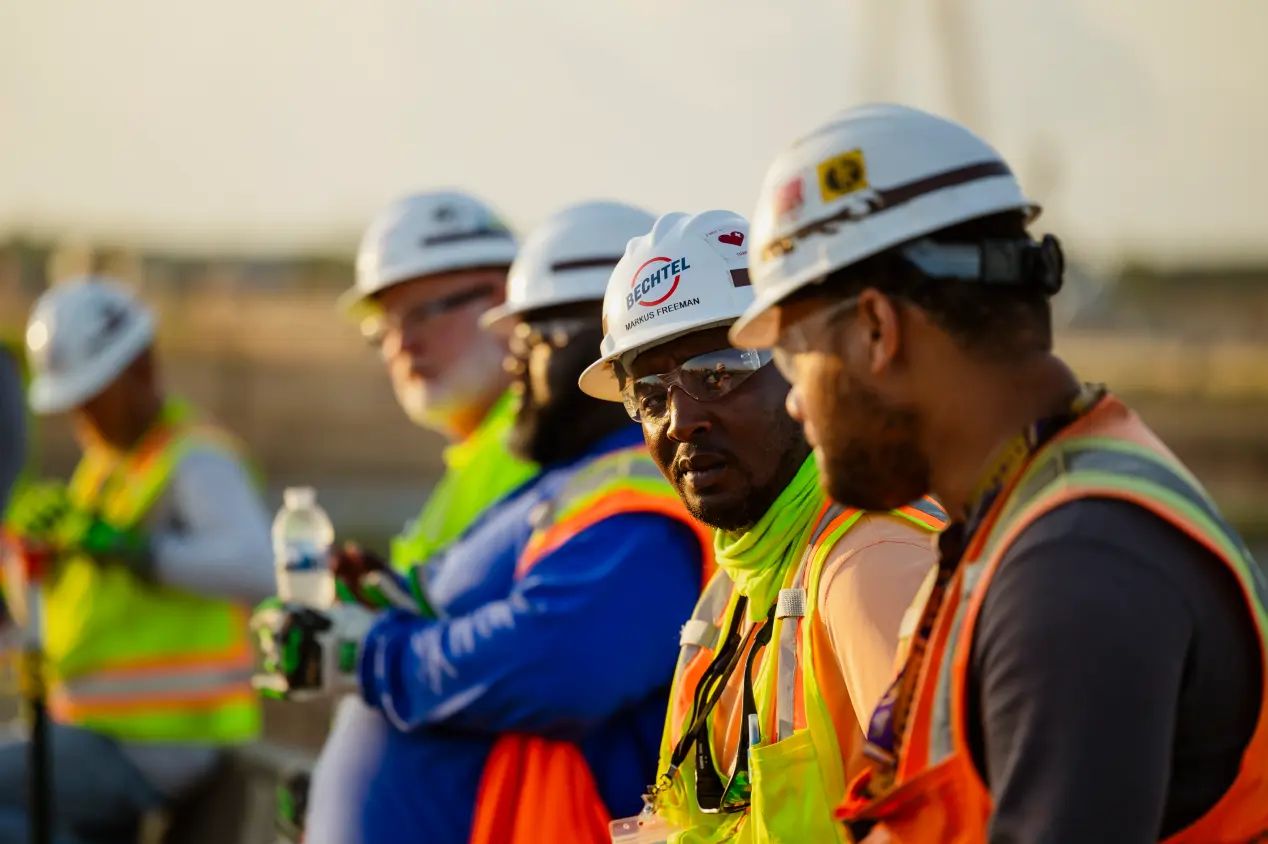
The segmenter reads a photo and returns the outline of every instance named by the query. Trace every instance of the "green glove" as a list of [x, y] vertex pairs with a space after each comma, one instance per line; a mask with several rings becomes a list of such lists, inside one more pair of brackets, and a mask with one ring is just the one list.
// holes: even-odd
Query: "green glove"
[[253, 684], [262, 695], [276, 699], [303, 700], [351, 691], [357, 688], [357, 662], [361, 644], [374, 618], [373, 614], [356, 605], [338, 605], [324, 609], [317, 609], [272, 598], [260, 603], [252, 618], [251, 626], [257, 637], [261, 671], [253, 679]]
[[123, 566], [141, 578], [149, 578], [153, 568], [153, 560], [148, 541], [143, 533], [130, 529], [119, 529], [96, 516], [73, 511], [61, 520], [54, 538], [54, 544], [63, 551], [79, 552], [102, 564]]
[[71, 512], [72, 508], [66, 485], [58, 481], [41, 481], [24, 485], [19, 489], [10, 503], [4, 525], [13, 533], [22, 539], [52, 541]]

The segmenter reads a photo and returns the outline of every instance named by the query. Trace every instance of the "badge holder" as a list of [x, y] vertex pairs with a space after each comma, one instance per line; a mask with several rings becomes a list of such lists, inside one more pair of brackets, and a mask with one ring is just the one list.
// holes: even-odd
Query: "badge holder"
[[609, 825], [612, 844], [665, 844], [672, 833], [677, 832], [677, 828], [659, 816], [646, 809], [637, 816], [614, 820]]

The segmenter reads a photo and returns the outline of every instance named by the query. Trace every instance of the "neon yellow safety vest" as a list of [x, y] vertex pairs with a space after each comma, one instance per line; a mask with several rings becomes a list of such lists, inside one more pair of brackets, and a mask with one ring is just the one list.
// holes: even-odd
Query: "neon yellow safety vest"
[[514, 421], [517, 404], [514, 394], [507, 390], [495, 403], [469, 438], [444, 450], [445, 472], [417, 518], [392, 543], [390, 556], [393, 567], [404, 573], [429, 559], [439, 550], [460, 536], [487, 508], [536, 474], [537, 466], [512, 456], [507, 447], [507, 439]]
[[[833, 819], [834, 808], [846, 791], [845, 772], [831, 708], [816, 677], [812, 627], [815, 621], [820, 575], [832, 550], [864, 512], [829, 503], [822, 509], [813, 529], [802, 543], [797, 565], [789, 565], [776, 607], [769, 643], [757, 667], [753, 690], [762, 735], [771, 741], [749, 749], [750, 805], [743, 811], [704, 813], [697, 806], [693, 753], [656, 797], [656, 812], [679, 830], [668, 837], [672, 844], [844, 842], [843, 828]], [[720, 644], [720, 633], [730, 627], [740, 596], [725, 573], [719, 569], [705, 591], [691, 618], [683, 628], [680, 656], [671, 691], [669, 713], [661, 748], [658, 777], [668, 772], [674, 746], [686, 728], [701, 675]], [[931, 533], [945, 527], [945, 515], [931, 499], [890, 512]], [[721, 782], [727, 783], [727, 771], [719, 771]], [[716, 734], [711, 714], [709, 735]]]
[[[223, 744], [249, 741], [259, 733], [259, 703], [249, 683], [253, 665], [245, 610], [229, 603], [141, 580], [121, 566], [97, 563], [83, 556], [72, 556], [60, 562], [44, 593], [46, 653], [51, 667], [50, 709], [56, 719], [123, 740]], [[185, 406], [171, 401], [139, 445], [123, 456], [100, 449], [87, 450], [72, 478], [69, 493], [73, 504], [121, 530], [137, 527], [161, 495], [182, 457], [192, 448], [212, 448], [237, 454], [227, 436], [208, 426], [193, 424]]]

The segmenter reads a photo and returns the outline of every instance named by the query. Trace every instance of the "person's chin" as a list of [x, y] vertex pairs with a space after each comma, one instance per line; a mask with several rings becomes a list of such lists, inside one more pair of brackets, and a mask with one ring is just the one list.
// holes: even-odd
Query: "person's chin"
[[706, 491], [681, 490], [680, 493], [690, 512], [702, 522], [712, 528], [731, 531], [742, 529], [752, 523], [747, 497], [743, 491], [733, 488], [712, 488]]

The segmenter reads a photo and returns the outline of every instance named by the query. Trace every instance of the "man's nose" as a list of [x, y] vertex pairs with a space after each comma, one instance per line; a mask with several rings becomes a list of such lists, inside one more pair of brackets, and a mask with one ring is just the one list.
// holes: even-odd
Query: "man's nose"
[[704, 404], [691, 397], [678, 387], [670, 387], [666, 401], [669, 415], [669, 423], [666, 434], [669, 438], [677, 442], [689, 442], [697, 436], [710, 430], [712, 422]]

